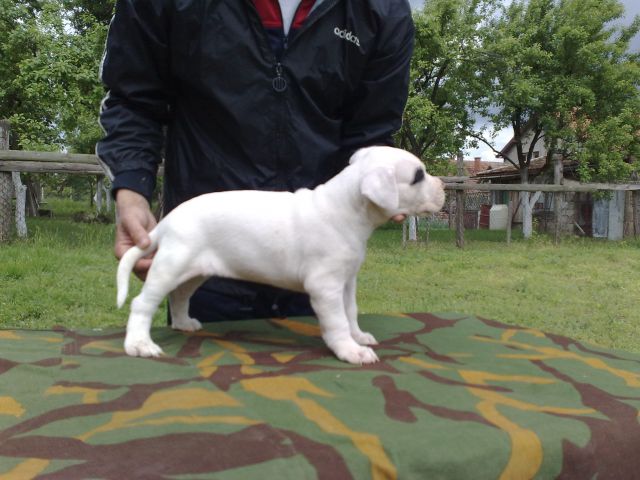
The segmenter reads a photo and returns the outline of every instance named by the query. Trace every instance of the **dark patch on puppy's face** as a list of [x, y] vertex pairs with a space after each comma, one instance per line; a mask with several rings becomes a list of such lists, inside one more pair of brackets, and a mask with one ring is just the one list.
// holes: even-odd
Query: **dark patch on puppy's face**
[[412, 185], [414, 185], [425, 180], [425, 174], [423, 169], [419, 168], [416, 171], [414, 179], [411, 184]]

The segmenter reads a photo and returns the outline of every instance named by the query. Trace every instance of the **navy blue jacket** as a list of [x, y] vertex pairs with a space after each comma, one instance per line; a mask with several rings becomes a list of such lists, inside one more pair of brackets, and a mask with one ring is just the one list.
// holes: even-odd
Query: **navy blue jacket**
[[[288, 190], [316, 186], [338, 173], [347, 163], [352, 151], [371, 144], [392, 144], [392, 135], [400, 126], [407, 93], [414, 32], [409, 3], [405, 0], [324, 0], [312, 10], [301, 26], [293, 30], [278, 51], [252, 0], [119, 0], [109, 33], [101, 77], [109, 92], [102, 105], [100, 120], [106, 134], [96, 147], [98, 156], [113, 181], [114, 190], [125, 187], [151, 198], [160, 161], [165, 158], [164, 212], [191, 198], [207, 192], [237, 189]], [[251, 303], [260, 295], [236, 286], [222, 289], [237, 293]], [[264, 300], [270, 309], [273, 304], [270, 298]]]

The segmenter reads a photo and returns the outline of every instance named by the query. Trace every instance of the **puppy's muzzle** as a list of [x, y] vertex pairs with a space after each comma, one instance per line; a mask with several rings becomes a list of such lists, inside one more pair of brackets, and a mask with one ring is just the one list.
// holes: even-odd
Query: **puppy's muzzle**
[[420, 214], [434, 213], [440, 211], [444, 205], [446, 197], [444, 187], [444, 183], [441, 179], [434, 177], [430, 177], [430, 183], [429, 194], [423, 207], [420, 212]]

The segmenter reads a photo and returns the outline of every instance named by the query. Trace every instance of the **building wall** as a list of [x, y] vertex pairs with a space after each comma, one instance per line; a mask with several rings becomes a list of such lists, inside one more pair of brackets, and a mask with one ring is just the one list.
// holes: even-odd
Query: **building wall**
[[[537, 158], [546, 156], [547, 151], [546, 150], [543, 137], [536, 142], [534, 152], [539, 152], [532, 158]], [[523, 152], [526, 154], [529, 150], [534, 135], [534, 131], [528, 130], [524, 137], [523, 144]], [[514, 161], [517, 161], [517, 152], [516, 145], [514, 144], [509, 146], [509, 148], [504, 151], [503, 157], [508, 157]]]

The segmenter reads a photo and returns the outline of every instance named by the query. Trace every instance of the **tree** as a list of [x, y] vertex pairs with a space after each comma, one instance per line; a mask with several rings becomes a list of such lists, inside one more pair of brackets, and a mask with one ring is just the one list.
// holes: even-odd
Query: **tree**
[[415, 50], [411, 63], [410, 93], [399, 136], [400, 145], [425, 161], [433, 173], [448, 173], [452, 167], [450, 161], [464, 147], [468, 131], [472, 129], [475, 121], [474, 112], [481, 109], [485, 91], [479, 80], [478, 72], [483, 62], [481, 47], [487, 34], [488, 20], [496, 8], [494, 0], [433, 0], [426, 2], [424, 9], [413, 14], [416, 28]]
[[[113, 9], [113, 0], [82, 2], [78, 0], [41, 0], [18, 4], [12, 0], [0, 0], [0, 34], [7, 39], [0, 44], [0, 78], [4, 79], [0, 87], [0, 117], [9, 119], [12, 126], [12, 147], [33, 150], [63, 150], [80, 153], [93, 153], [97, 140], [103, 135], [97, 121], [99, 105], [104, 93], [98, 74], [108, 27], [106, 12]], [[89, 193], [93, 190], [94, 178], [62, 175], [49, 175], [43, 178], [57, 190], [67, 185]], [[97, 12], [103, 16], [98, 20], [93, 16]]]
[[13, 25], [7, 48], [16, 53], [12, 56], [15, 63], [2, 71], [12, 94], [13, 101], [2, 106], [1, 113], [12, 121], [12, 129], [17, 135], [17, 143], [21, 148], [50, 150], [64, 149], [81, 153], [93, 152], [95, 141], [102, 135], [96, 120], [99, 103], [104, 93], [98, 77], [99, 66], [105, 42], [107, 27], [97, 22], [79, 32], [71, 27], [71, 15], [59, 0], [43, 0], [39, 2], [39, 9], [32, 14], [22, 16], [21, 20]]
[[[632, 25], [625, 28], [618, 25], [625, 10], [618, 0], [514, 0], [492, 21], [493, 35], [487, 38], [484, 47], [489, 61], [483, 75], [491, 88], [489, 97], [492, 108], [486, 112], [496, 129], [511, 126], [518, 157], [505, 159], [519, 169], [522, 183], [529, 183], [528, 173], [536, 141], [543, 138], [547, 149], [547, 164], [557, 154], [579, 161], [582, 179], [618, 180], [630, 174], [629, 161], [637, 150], [640, 139], [638, 108], [640, 73], [637, 55], [629, 54], [629, 41], [640, 28], [640, 19], [636, 18]], [[531, 205], [528, 192], [521, 195], [525, 236], [531, 235]], [[524, 151], [524, 134], [533, 132], [533, 139], [528, 150]], [[485, 136], [475, 136], [498, 152], [497, 148]]]
[[112, 18], [115, 5], [115, 0], [62, 0], [62, 4], [64, 8], [69, 14], [71, 23], [75, 31], [82, 33], [93, 29], [96, 25], [108, 26]]
[[[9, 0], [0, 0], [0, 43], [0, 77], [2, 81], [0, 85], [0, 119], [9, 119], [13, 114], [22, 111], [23, 95], [15, 80], [20, 76], [20, 66], [23, 60], [34, 54], [37, 49], [36, 43], [25, 26], [33, 23], [40, 9], [40, 1], [24, 2], [17, 2]], [[15, 135], [11, 140], [11, 147], [16, 148]]]
[[555, 100], [556, 112], [548, 116], [547, 127], [548, 144], [551, 148], [551, 153], [560, 153], [564, 157], [579, 161], [581, 180], [619, 181], [628, 178], [632, 167], [630, 161], [637, 152], [640, 135], [640, 94], [640, 73], [639, 56], [629, 52], [629, 40], [640, 30], [640, 17], [636, 18], [629, 27], [623, 28], [615, 26], [624, 13], [624, 8], [617, 0], [577, 2], [573, 0], [560, 5], [559, 12], [563, 19], [555, 38], [556, 64], [563, 74], [550, 85], [551, 94]]

